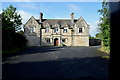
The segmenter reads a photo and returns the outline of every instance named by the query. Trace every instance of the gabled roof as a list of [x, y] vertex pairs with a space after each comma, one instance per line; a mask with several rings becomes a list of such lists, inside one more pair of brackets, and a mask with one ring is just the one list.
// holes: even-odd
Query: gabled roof
[[[43, 24], [42, 24], [44, 29], [45, 25], [46, 24], [50, 23], [48, 24], [52, 27], [57, 24], [60, 25], [61, 28], [63, 28], [63, 26], [61, 26], [66, 24], [70, 29], [72, 26], [72, 24], [71, 19], [42, 19]], [[81, 17], [78, 19], [74, 19], [74, 24], [75, 24], [80, 20], [82, 20], [89, 26], [85, 20]], [[33, 18], [38, 22], [36, 23], [41, 24], [39, 21], [39, 19], [35, 19], [33, 16], [25, 23], [27, 24], [31, 18]], [[80, 22], [79, 24], [81, 24]]]
[[[88, 24], [87, 23], [83, 18], [84, 17], [81, 17], [77, 20], [80, 21], [78, 20], [83, 21], [87, 24], [87, 25], [88, 29], [90, 25]], [[81, 21], [79, 24], [82, 25]], [[77, 22], [76, 20], [75, 25]]]
[[31, 16], [29, 20], [23, 25], [26, 25], [31, 19], [35, 19], [33, 20], [37, 21], [38, 25], [40, 23], [33, 17], [35, 16]]
[[[72, 25], [71, 20], [72, 19], [43, 19], [43, 24], [50, 23], [48, 24], [53, 25], [57, 24], [60, 25], [64, 25], [65, 23], [69, 26], [71, 26]], [[79, 19], [74, 19], [74, 23], [75, 22]], [[36, 20], [39, 24], [39, 20], [37, 19]], [[43, 26], [44, 26], [45, 25], [43, 25]]]

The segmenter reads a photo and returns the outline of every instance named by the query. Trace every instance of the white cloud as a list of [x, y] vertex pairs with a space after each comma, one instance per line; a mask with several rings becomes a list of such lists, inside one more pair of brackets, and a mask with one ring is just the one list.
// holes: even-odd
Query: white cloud
[[[2, 2], [102, 2], [104, 0], [21, 0], [23, 1], [19, 0], [2, 0]], [[116, 2], [120, 1], [120, 0], [108, 0], [106, 1], [112, 2]]]
[[26, 9], [26, 10], [30, 10], [38, 13], [40, 12], [47, 13], [47, 15], [50, 11], [46, 8], [42, 6], [46, 6], [45, 5], [41, 3], [38, 5], [35, 4], [37, 3], [27, 3], [27, 2], [23, 4], [18, 5], [21, 6], [19, 7]]
[[38, 10], [38, 6], [34, 5], [35, 4], [26, 3], [25, 4], [21, 4], [20, 6], [26, 9], [33, 10]]
[[97, 21], [93, 23], [88, 23], [90, 26], [89, 34], [94, 37], [95, 37], [96, 33], [98, 33], [98, 26], [96, 22], [99, 22]]
[[67, 6], [69, 9], [69, 10], [73, 12], [80, 11], [80, 7], [79, 7], [76, 5], [72, 4], [68, 4]]
[[78, 8], [77, 6], [73, 4], [68, 4], [70, 5], [67, 5], [69, 9], [77, 11], [75, 10], [79, 10], [79, 6]]
[[3, 11], [0, 11], [0, 15], [2, 12]]
[[17, 10], [18, 14], [20, 14], [22, 18], [22, 23], [23, 23], [21, 27], [22, 27], [22, 31], [23, 29], [23, 24], [24, 24], [29, 20], [31, 16], [35, 16], [33, 17], [38, 18], [38, 15], [32, 14], [28, 12], [26, 12], [22, 10]]
[[31, 13], [26, 12], [22, 10], [18, 10], [18, 14], [20, 14], [22, 18], [22, 23], [25, 24], [30, 17], [33, 16]]
[[34, 0], [23, 0], [25, 1], [17, 0], [2, 0], [2, 2], [30, 2]]
[[31, 16], [34, 16], [35, 18], [39, 18], [39, 15], [31, 14], [33, 13], [26, 12], [22, 10], [18, 10], [18, 14], [20, 14], [22, 18], [22, 23], [25, 24]]

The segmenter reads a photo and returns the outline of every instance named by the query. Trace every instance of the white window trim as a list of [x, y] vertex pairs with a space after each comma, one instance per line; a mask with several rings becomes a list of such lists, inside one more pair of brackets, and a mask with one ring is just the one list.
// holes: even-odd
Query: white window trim
[[[63, 30], [63, 33], [67, 33], [68, 32], [68, 28], [66, 26]], [[65, 30], [67, 31], [64, 31]]]
[[67, 38], [62, 38], [62, 40], [65, 39], [65, 42], [61, 41], [64, 43], [68, 42], [67, 41]]
[[[56, 27], [54, 29], [54, 33], [58, 33], [59, 29], [60, 28]], [[57, 32], [56, 30], [57, 28]]]
[[[81, 27], [79, 28], [78, 29], [78, 33], [83, 33], [83, 27]], [[82, 32], [80, 32], [80, 28], [82, 29]]]
[[82, 30], [82, 34], [84, 32], [84, 28], [85, 28], [83, 25]]
[[[48, 33], [50, 31], [50, 27], [47, 27], [45, 28], [45, 33]], [[48, 28], [48, 31], [46, 31], [47, 30]]]
[[35, 27], [30, 27], [30, 31], [31, 33], [35, 32]]
[[[51, 39], [49, 38], [45, 38], [46, 43], [51, 43]], [[48, 39], [49, 41], [50, 42], [47, 41]]]

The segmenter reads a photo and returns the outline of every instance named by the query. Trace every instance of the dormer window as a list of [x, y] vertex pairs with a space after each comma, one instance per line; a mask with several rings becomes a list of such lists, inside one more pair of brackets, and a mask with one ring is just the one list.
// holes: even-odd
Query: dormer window
[[65, 27], [63, 30], [63, 33], [67, 33], [68, 31], [67, 27], [66, 29]]
[[79, 28], [79, 33], [82, 33], [83, 32], [83, 28]]
[[54, 32], [58, 32], [58, 27], [55, 27], [54, 30]]

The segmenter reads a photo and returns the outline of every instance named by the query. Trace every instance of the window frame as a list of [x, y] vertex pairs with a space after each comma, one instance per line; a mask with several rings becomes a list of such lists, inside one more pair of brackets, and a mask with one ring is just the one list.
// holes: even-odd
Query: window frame
[[79, 33], [83, 33], [83, 28], [81, 26], [79, 29]]
[[54, 33], [57, 33], [58, 31], [58, 27], [55, 27], [54, 29]]
[[66, 29], [65, 27], [63, 30], [63, 33], [67, 33], [68, 31], [67, 27]]
[[45, 29], [45, 33], [48, 33], [50, 29], [51, 28], [47, 27]]
[[[67, 38], [62, 38], [62, 42], [65, 43], [67, 42]], [[63, 42], [63, 40], [64, 40], [64, 41]]]
[[30, 27], [30, 31], [31, 33], [35, 32], [35, 27]]
[[45, 38], [46, 43], [51, 43], [51, 42], [50, 38]]

